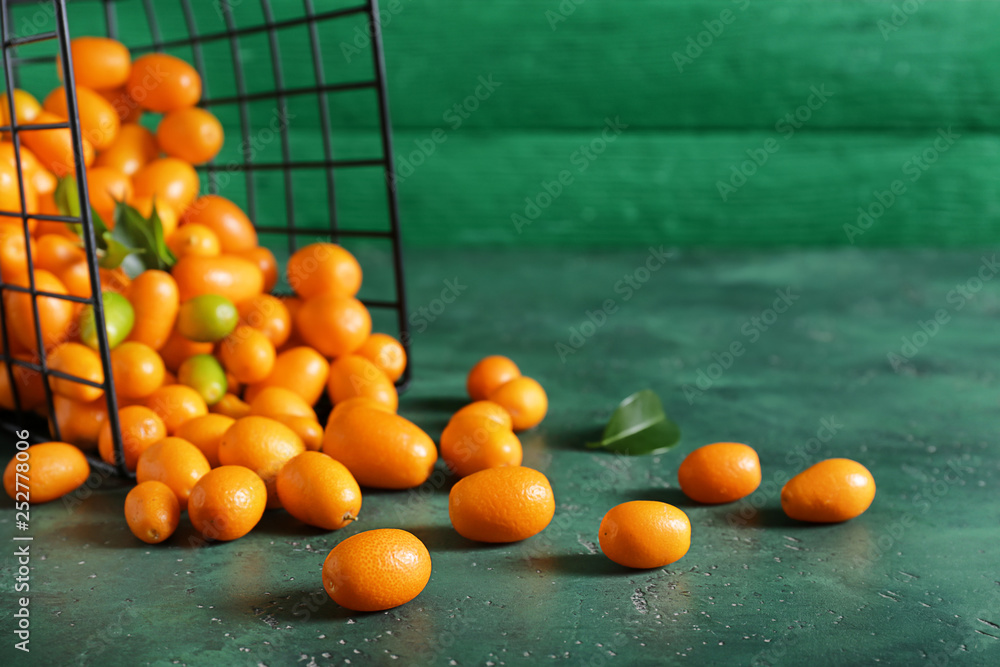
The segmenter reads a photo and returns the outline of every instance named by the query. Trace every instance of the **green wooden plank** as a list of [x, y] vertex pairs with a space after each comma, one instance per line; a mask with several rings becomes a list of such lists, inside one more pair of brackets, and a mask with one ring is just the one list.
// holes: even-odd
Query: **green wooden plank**
[[[665, 134], [627, 130], [592, 161], [587, 162], [580, 148], [601, 135], [596, 129], [590, 133], [481, 133], [470, 130], [453, 133], [398, 187], [406, 241], [419, 245], [466, 244], [591, 245], [653, 243], [742, 246], [807, 245], [982, 245], [994, 242], [1000, 229], [1000, 198], [993, 175], [1000, 167], [1000, 141], [995, 136], [964, 131], [940, 154], [933, 144], [946, 145], [935, 130], [915, 132], [909, 135], [801, 133], [787, 139], [772, 133]], [[723, 202], [718, 183], [732, 184], [733, 169], [758, 170]], [[527, 198], [539, 206], [538, 217], [518, 233], [511, 215], [529, 216]], [[400, 155], [427, 136], [401, 130], [397, 135]], [[553, 192], [561, 172], [573, 180], [547, 208], [546, 182]], [[779, 147], [760, 168], [748, 160], [747, 150], [759, 157], [770, 139]], [[876, 215], [869, 227], [848, 233], [844, 226], [857, 224], [860, 206]], [[900, 195], [891, 194], [893, 181], [906, 188]], [[890, 206], [879, 216], [879, 195]], [[922, 171], [913, 157], [929, 168]]]
[[[811, 86], [824, 85], [835, 93], [835, 102], [811, 121], [817, 127], [902, 129], [936, 127], [942, 123], [981, 128], [1000, 126], [1000, 42], [993, 33], [1000, 22], [1000, 4], [989, 0], [916, 0], [810, 3], [793, 0], [636, 0], [627, 4], [576, 0], [499, 0], [489, 3], [393, 1], [382, 2], [386, 54], [396, 127], [448, 127], [469, 108], [478, 107], [461, 121], [468, 127], [589, 128], [595, 116], [618, 115], [643, 128], [767, 128], [808, 101]], [[372, 76], [363, 16], [323, 21], [319, 26], [326, 82], [361, 80]], [[307, 29], [297, 26], [277, 31], [283, 75], [289, 88], [315, 83]], [[274, 89], [268, 34], [240, 37], [238, 50], [250, 90]], [[225, 40], [204, 45], [209, 70], [212, 95], [234, 92], [230, 44]], [[141, 3], [116, 3], [123, 39], [130, 44], [148, 43], [151, 37]], [[189, 32], [178, 2], [156, 0], [156, 17], [165, 39], [183, 39]], [[103, 32], [103, 17], [86, 3], [70, 3], [75, 33]], [[212, 34], [226, 29], [216, 2], [194, 3], [197, 32]], [[258, 3], [234, 4], [235, 23], [243, 28], [264, 23]], [[274, 3], [276, 21], [302, 14], [282, 3]], [[317, 4], [317, 12], [355, 4], [340, 0]], [[501, 83], [484, 101], [485, 93], [480, 76]], [[371, 115], [359, 113], [349, 120], [358, 124]], [[675, 53], [692, 61], [677, 64]]]
[[[620, 115], [641, 128], [766, 128], [807, 101], [810, 86], [823, 84], [836, 92], [837, 105], [816, 116], [815, 126], [842, 128], [920, 128], [947, 123], [975, 127], [997, 127], [1000, 116], [1000, 42], [993, 33], [1000, 20], [1000, 5], [992, 1], [862, 2], [801, 3], [795, 0], [637, 1], [630, 3], [514, 0], [487, 3], [404, 3], [404, 9], [386, 28], [386, 45], [397, 126], [440, 126], [444, 112], [474, 93], [479, 75], [493, 74], [503, 85], [466, 121], [470, 127], [588, 128], [594, 116]], [[892, 21], [895, 7], [917, 7], [900, 28], [884, 37], [878, 21]], [[672, 56], [689, 48], [689, 39], [707, 45], [680, 72]], [[561, 6], [577, 8], [553, 29], [545, 15]], [[721, 24], [721, 14], [730, 11], [731, 24]], [[705, 21], [720, 35], [706, 33]]]

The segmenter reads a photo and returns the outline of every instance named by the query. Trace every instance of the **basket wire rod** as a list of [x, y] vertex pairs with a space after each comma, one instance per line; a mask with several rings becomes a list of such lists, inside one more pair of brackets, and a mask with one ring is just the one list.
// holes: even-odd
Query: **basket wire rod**
[[88, 304], [92, 303], [91, 297], [80, 297], [75, 295], [54, 293], [43, 290], [33, 289], [29, 287], [14, 284], [4, 283], [6, 291], [26, 293], [35, 296], [67, 301], [77, 303]]
[[[290, 143], [287, 119], [288, 115], [287, 101], [283, 91], [285, 87], [281, 63], [280, 49], [270, 0], [260, 0], [266, 26], [268, 26], [268, 38], [272, 64], [272, 69], [277, 95], [278, 110], [281, 120], [279, 127], [282, 159], [284, 163], [291, 162]], [[292, 169], [283, 170], [285, 194], [285, 204], [287, 223], [290, 233], [286, 234], [286, 241], [290, 257], [295, 252], [297, 244], [297, 235], [293, 233], [295, 226], [295, 213]]]
[[[41, 327], [37, 298], [34, 294], [35, 288], [35, 281], [31, 243], [27, 212], [23, 170], [20, 155], [20, 137], [18, 132], [20, 127], [16, 117], [16, 108], [13, 92], [13, 66], [8, 55], [12, 51], [16, 42], [10, 38], [10, 26], [6, 19], [9, 14], [6, 0], [4, 0], [0, 15], [5, 17], [0, 33], [4, 58], [4, 78], [7, 92], [8, 115], [18, 181], [18, 189], [22, 230], [24, 238], [27, 269], [28, 286], [31, 291], [32, 315], [36, 343], [41, 367], [44, 375], [46, 367], [46, 358]], [[53, 397], [48, 383], [44, 381], [47, 406], [50, 414], [54, 414]], [[56, 425], [56, 435], [58, 439], [58, 425]]]
[[104, 8], [104, 14], [106, 29], [108, 36], [113, 39], [118, 39], [118, 32], [117, 17], [113, 0], [103, 0]]
[[[10, 4], [5, 3], [2, 10], [3, 14], [2, 20], [8, 25], [13, 25], [13, 19]], [[15, 88], [20, 86], [20, 74], [16, 67], [12, 68], [13, 82]], [[5, 58], [12, 55], [12, 54], [5, 52], [4, 54]]]
[[215, 98], [207, 97], [202, 100], [203, 106], [226, 105], [243, 102], [266, 100], [270, 99], [328, 92], [339, 92], [374, 88], [377, 83], [373, 80], [361, 81], [322, 85], [288, 88], [280, 87], [273, 91], [264, 91], [242, 95], [235, 95]]
[[162, 34], [156, 16], [155, 9], [151, 0], [143, 0], [143, 7], [146, 15], [151, 37], [151, 49], [157, 52], [164, 52], [164, 44], [162, 38]]
[[[348, 84], [330, 85], [326, 84], [318, 26], [313, 5], [313, 0], [304, 0], [304, 7], [307, 17], [312, 17], [308, 24], [309, 30], [311, 51], [316, 82], [316, 92], [323, 132], [324, 156], [327, 162], [333, 162], [332, 130], [329, 103], [326, 93], [335, 90], [350, 90], [349, 86], [366, 87], [375, 85], [376, 81], [366, 82], [362, 84]], [[336, 202], [336, 185], [335, 170], [329, 166], [326, 171], [329, 224], [333, 242], [339, 242], [338, 226], [338, 214]]]
[[[389, 231], [371, 230], [340, 230], [336, 233], [341, 237], [382, 238], [392, 239], [392, 233]], [[302, 236], [313, 236], [320, 230], [301, 228], [292, 230], [279, 226], [256, 226], [257, 232], [278, 234], [285, 233], [289, 233]]]
[[[236, 163], [227, 165], [228, 170], [249, 172], [267, 170], [301, 169], [347, 168], [356, 167], [382, 167], [385, 163], [384, 158], [369, 158], [367, 159], [350, 159], [326, 161], [322, 160], [307, 160], [283, 162], [259, 163], [246, 164]], [[197, 165], [196, 170], [204, 170], [204, 165]]]
[[[127, 475], [122, 438], [118, 416], [117, 399], [115, 394], [109, 343], [107, 333], [93, 221], [87, 193], [87, 179], [76, 94], [76, 86], [73, 74], [70, 35], [65, 0], [53, 0], [61, 61], [67, 104], [67, 112], [73, 148], [75, 174], [81, 205], [82, 233], [88, 264], [99, 354], [105, 371], [103, 384], [108, 414], [108, 421], [114, 445], [116, 467], [121, 475]], [[53, 427], [59, 439], [57, 420], [53, 419]], [[46, 381], [47, 394], [51, 395], [51, 391]]]
[[[80, 223], [80, 219], [76, 217], [35, 213], [31, 217], [36, 220], [70, 223], [76, 224]], [[20, 214], [7, 211], [0, 211], [0, 216], [9, 217], [20, 217]]]
[[[159, 42], [152, 46], [137, 46], [130, 49], [133, 53], [142, 53], [147, 51], [187, 47], [196, 42], [201, 43], [231, 39], [234, 31], [243, 36], [264, 32], [270, 29], [267, 25], [263, 25], [244, 27], [237, 31], [230, 26], [226, 31], [199, 35], [192, 35], [186, 38]], [[311, 18], [307, 16], [279, 21], [273, 24], [273, 28], [280, 30], [299, 26], [314, 20], [323, 21], [368, 12], [368, 5], [359, 5], [351, 7], [323, 12], [316, 14]], [[213, 3], [225, 14], [231, 14], [231, 0], [219, 0]]]
[[[205, 66], [203, 49], [201, 43], [197, 41], [192, 41], [191, 45], [195, 68], [203, 83], [203, 97], [198, 106], [205, 106], [207, 95], [205, 91], [208, 80]], [[189, 34], [193, 36], [197, 35], [197, 26], [190, 0], [181, 0], [182, 11]], [[216, 193], [218, 188], [217, 174], [218, 170], [214, 157], [206, 163], [205, 168], [207, 175], [207, 192]]]
[[391, 134], [391, 121], [389, 109], [378, 0], [369, 0], [369, 16], [372, 28], [372, 49], [376, 78], [378, 82], [378, 100], [379, 104], [386, 196], [388, 201], [390, 222], [393, 239], [392, 245], [398, 321], [402, 344], [406, 352], [408, 361], [403, 375], [397, 385], [401, 389], [408, 385], [412, 372], [409, 329], [408, 325], [404, 275], [395, 173]]
[[4, 45], [9, 47], [34, 43], [49, 40], [56, 37], [56, 33], [52, 31], [50, 31], [19, 37], [13, 37], [4, 40]]
[[[244, 164], [247, 168], [245, 172], [247, 211], [248, 217], [252, 220], [257, 220], [256, 201], [252, 170], [250, 169], [253, 149], [250, 134], [251, 123], [248, 104], [242, 100], [239, 105]], [[229, 39], [231, 56], [233, 63], [234, 77], [238, 95], [246, 96], [246, 83], [239, 53], [239, 46], [238, 35], [247, 33], [248, 31], [241, 32], [237, 30], [229, 2], [222, 2], [219, 6], [222, 10], [224, 20], [227, 28], [226, 32]]]

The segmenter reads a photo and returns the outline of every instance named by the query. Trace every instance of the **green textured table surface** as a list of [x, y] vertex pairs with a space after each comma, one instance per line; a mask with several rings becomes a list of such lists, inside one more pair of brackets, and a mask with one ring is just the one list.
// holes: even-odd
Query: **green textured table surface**
[[[526, 463], [549, 474], [557, 498], [557, 517], [544, 533], [522, 543], [498, 546], [473, 545], [454, 534], [447, 517], [448, 478], [439, 471], [420, 490], [366, 493], [360, 521], [335, 534], [312, 530], [274, 510], [246, 539], [200, 547], [186, 521], [169, 542], [153, 548], [130, 535], [121, 514], [126, 486], [108, 479], [71, 508], [58, 501], [31, 511], [30, 656], [14, 650], [14, 513], [6, 502], [0, 517], [4, 547], [0, 663], [9, 664], [303, 665], [384, 664], [484, 665], [561, 664], [996, 664], [1000, 655], [1000, 585], [996, 551], [1000, 527], [1000, 456], [996, 442], [1000, 357], [994, 332], [1000, 305], [999, 267], [981, 253], [816, 251], [773, 254], [674, 254], [648, 274], [646, 248], [605, 254], [416, 251], [409, 256], [415, 379], [399, 410], [435, 435], [463, 400], [464, 374], [476, 359], [490, 353], [508, 354], [548, 388], [552, 410], [542, 426], [522, 435]], [[404, 527], [425, 540], [435, 564], [430, 584], [414, 602], [384, 613], [358, 614], [340, 608], [325, 596], [318, 573], [328, 550], [351, 533], [379, 527]], [[683, 559], [663, 570], [627, 571], [608, 561], [596, 547], [598, 522], [610, 506], [639, 497], [673, 502], [688, 512], [693, 525], [692, 548]], [[853, 457], [873, 470], [879, 493], [867, 514], [843, 525], [807, 526], [783, 518], [778, 497], [781, 482], [807, 463], [831, 456]], [[686, 451], [719, 439], [748, 442], [760, 452], [765, 483], [748, 501], [719, 507], [694, 506], [677, 491], [675, 471]], [[581, 449], [621, 397], [644, 386], [657, 390], [685, 433], [681, 445], [663, 456], [626, 459]], [[609, 313], [600, 327], [582, 325], [603, 306]], [[887, 354], [911, 357], [894, 369]]]

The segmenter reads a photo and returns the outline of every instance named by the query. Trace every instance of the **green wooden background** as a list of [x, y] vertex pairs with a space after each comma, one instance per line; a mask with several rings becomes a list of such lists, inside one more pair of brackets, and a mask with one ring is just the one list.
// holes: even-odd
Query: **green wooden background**
[[[913, 0], [817, 3], [794, 0], [495, 0], [489, 3], [448, 0], [383, 1], [383, 22], [400, 181], [398, 191], [407, 243], [421, 246], [456, 245], [610, 246], [655, 243], [740, 247], [792, 245], [965, 246], [995, 243], [1000, 234], [998, 115], [1000, 111], [1000, 4], [990, 0]], [[279, 173], [258, 176], [260, 218], [283, 219], [286, 195], [296, 201], [297, 226], [326, 226], [325, 175], [314, 170], [296, 175], [290, 196]], [[320, 27], [326, 82], [359, 80], [371, 75], [371, 59], [360, 20], [325, 21]], [[371, 90], [330, 95], [338, 157], [364, 157], [378, 151]], [[378, 180], [340, 172], [338, 176], [338, 214], [356, 227], [385, 225]], [[288, 146], [292, 158], [322, 158], [316, 97], [289, 97]], [[299, 25], [277, 31], [286, 87], [315, 83], [306, 27]], [[273, 90], [275, 81], [267, 32], [240, 38], [238, 48], [249, 92]], [[235, 94], [229, 41], [204, 43], [210, 96]], [[140, 1], [117, 2], [124, 41], [136, 46], [152, 39]], [[176, 1], [154, 2], [163, 39], [181, 39], [190, 31]], [[196, 30], [206, 35], [226, 29], [217, 1], [195, 2]], [[76, 34], [104, 30], [94, 2], [73, 2], [70, 10]], [[266, 19], [260, 0], [230, 0], [237, 27], [259, 25]], [[237, 107], [213, 106], [230, 129], [227, 155], [239, 159]], [[302, 16], [302, 0], [271, 0], [274, 21]], [[273, 99], [251, 104], [253, 123], [259, 128], [273, 118]], [[261, 147], [256, 160], [280, 160], [283, 141]], [[355, 2], [315, 0], [317, 13]], [[245, 197], [243, 181], [230, 183], [226, 194], [238, 200]], [[608, 119], [619, 121], [621, 131], [601, 139]], [[47, 70], [30, 77], [35, 84], [54, 76]], [[858, 226], [859, 207], [875, 214]], [[190, 48], [170, 49], [189, 58]]]

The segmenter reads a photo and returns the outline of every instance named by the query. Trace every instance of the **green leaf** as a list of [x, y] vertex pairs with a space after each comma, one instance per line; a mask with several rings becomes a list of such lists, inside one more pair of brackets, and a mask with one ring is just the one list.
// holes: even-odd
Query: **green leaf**
[[126, 245], [118, 241], [112, 236], [111, 232], [105, 231], [100, 238], [99, 246], [104, 246], [99, 251], [99, 267], [111, 270], [116, 269], [137, 253], [142, 252], [134, 248]]
[[151, 269], [168, 270], [176, 261], [173, 255], [166, 246], [162, 230], [162, 224], [154, 210], [153, 215], [147, 219], [133, 207], [119, 200], [116, 205], [114, 213], [115, 226], [111, 233], [115, 239], [126, 245], [138, 250], [134, 259], [127, 259], [123, 264], [123, 268], [130, 277], [135, 277], [144, 270]]
[[71, 175], [59, 179], [54, 195], [55, 202], [61, 215], [73, 217], [79, 217], [81, 210], [78, 188], [76, 177]]
[[176, 263], [176, 258], [166, 243], [161, 220], [156, 209], [156, 200], [154, 195], [152, 206], [152, 214], [149, 219], [153, 232], [156, 253], [164, 269], [168, 269]]
[[586, 444], [588, 448], [601, 448], [621, 454], [630, 455], [660, 454], [678, 444], [681, 436], [679, 426], [667, 418], [659, 398], [653, 391], [647, 389], [636, 392], [623, 400], [612, 415], [604, 431], [600, 442]]

